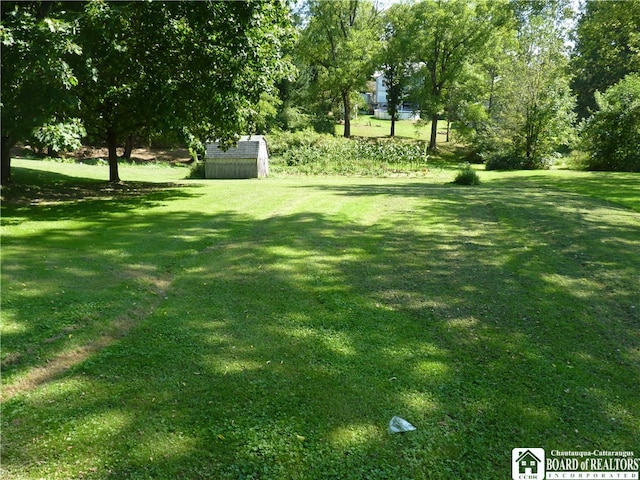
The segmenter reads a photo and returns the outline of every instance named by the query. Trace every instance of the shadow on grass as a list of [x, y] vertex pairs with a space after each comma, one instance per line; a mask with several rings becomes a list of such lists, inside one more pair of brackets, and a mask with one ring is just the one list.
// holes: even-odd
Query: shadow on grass
[[[539, 190], [471, 189], [404, 183], [400, 185], [317, 185], [300, 188], [384, 203], [389, 197], [412, 203], [369, 224], [314, 211], [259, 217], [233, 212], [210, 214], [189, 211], [95, 218], [92, 228], [31, 235], [23, 253], [45, 251], [62, 288], [83, 278], [83, 293], [39, 290], [32, 302], [57, 308], [48, 319], [22, 310], [27, 300], [6, 306], [16, 318], [16, 328], [2, 342], [14, 349], [64, 331], [65, 321], [73, 323], [79, 336], [84, 322], [108, 324], [135, 310], [135, 321], [125, 337], [81, 360], [44, 389], [24, 392], [5, 402], [3, 468], [13, 475], [36, 478], [56, 471], [87, 478], [469, 478], [508, 478], [511, 448], [529, 446], [563, 449], [630, 449], [639, 443], [640, 407], [635, 389], [640, 381], [637, 276], [640, 266], [638, 217], [627, 210], [607, 209], [599, 201]], [[394, 414], [405, 417], [419, 428], [405, 436], [388, 436], [385, 425]], [[19, 282], [25, 275], [23, 263], [3, 272], [4, 282]], [[87, 259], [64, 269], [71, 249]], [[8, 377], [25, 372], [17, 362]], [[74, 313], [79, 299], [89, 312]], [[113, 207], [117, 211], [132, 199], [120, 199]]]
[[[537, 185], [549, 190], [560, 190], [603, 199], [640, 212], [640, 174], [636, 173], [608, 172], [571, 172], [575, 175], [568, 176], [563, 173], [559, 175], [533, 175], [522, 180], [530, 186]], [[507, 184], [514, 187], [513, 179], [494, 179], [491, 184]]]
[[98, 216], [137, 210], [141, 208], [149, 208], [179, 198], [187, 198], [197, 195], [190, 190], [197, 188], [196, 184], [191, 184], [188, 192], [186, 186], [173, 183], [131, 182], [112, 183], [94, 179], [73, 177], [62, 174], [25, 168], [14, 168], [16, 182], [2, 188], [2, 225], [17, 224], [27, 219], [31, 221], [77, 219], [81, 220]]

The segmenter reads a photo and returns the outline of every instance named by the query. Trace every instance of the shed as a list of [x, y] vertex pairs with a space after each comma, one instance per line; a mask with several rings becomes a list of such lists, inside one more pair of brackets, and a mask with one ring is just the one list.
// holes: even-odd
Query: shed
[[268, 150], [266, 140], [261, 134], [251, 136], [242, 136], [236, 146], [224, 151], [217, 142], [207, 142], [205, 156], [205, 178], [221, 179], [260, 178], [268, 176]]

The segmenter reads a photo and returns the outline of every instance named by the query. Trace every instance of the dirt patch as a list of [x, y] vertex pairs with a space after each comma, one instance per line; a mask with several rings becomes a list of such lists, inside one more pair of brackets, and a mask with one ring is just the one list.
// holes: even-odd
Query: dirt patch
[[[188, 150], [184, 148], [167, 149], [147, 148], [133, 148], [130, 160], [123, 160], [137, 163], [154, 162], [185, 163], [190, 163], [192, 160]], [[108, 160], [108, 149], [105, 147], [83, 147], [76, 151], [62, 154], [60, 156], [66, 158], [74, 159], [80, 162], [88, 160], [103, 159]], [[11, 152], [12, 156], [17, 157], [28, 157], [39, 156], [34, 150], [27, 146], [15, 146]], [[123, 149], [119, 147], [118, 152], [120, 158], [123, 154]]]
[[[140, 275], [132, 271], [130, 275], [139, 279], [149, 285], [150, 291], [154, 295], [148, 304], [132, 309], [116, 319], [107, 326], [100, 336], [84, 345], [76, 347], [61, 353], [48, 360], [45, 365], [35, 367], [13, 384], [4, 385], [0, 394], [0, 401], [4, 402], [19, 394], [30, 392], [42, 385], [62, 377], [71, 369], [124, 337], [158, 307], [165, 297], [167, 291], [171, 285], [172, 277], [167, 275], [155, 277], [148, 275]], [[77, 328], [74, 326], [64, 329], [62, 334], [53, 336], [42, 340], [44, 344], [56, 342], [66, 336]], [[4, 361], [2, 366], [20, 363], [23, 357], [20, 353]]]
[[[130, 161], [143, 163], [146, 162], [159, 162], [182, 163], [186, 163], [192, 160], [187, 149], [162, 149], [140, 148], [133, 148]], [[108, 160], [108, 152], [107, 148], [84, 147], [79, 150], [70, 154], [64, 156], [76, 159], [80, 161], [90, 159], [102, 158]], [[121, 156], [123, 152], [122, 149], [118, 149], [118, 154]]]
[[5, 401], [10, 399], [19, 394], [31, 391], [42, 385], [60, 377], [73, 367], [88, 359], [91, 355], [97, 353], [124, 336], [136, 325], [136, 319], [124, 318], [116, 321], [111, 325], [111, 331], [101, 337], [86, 345], [78, 347], [60, 354], [49, 360], [46, 365], [36, 367], [30, 370], [29, 373], [13, 384], [4, 386], [0, 396], [0, 400]]

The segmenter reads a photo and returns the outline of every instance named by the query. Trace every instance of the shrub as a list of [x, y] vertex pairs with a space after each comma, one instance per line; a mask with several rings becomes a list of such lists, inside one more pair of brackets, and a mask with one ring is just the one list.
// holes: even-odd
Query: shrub
[[519, 158], [508, 154], [501, 153], [499, 154], [497, 153], [492, 155], [488, 158], [485, 166], [486, 170], [515, 170], [521, 168], [521, 162]]
[[465, 164], [461, 166], [459, 172], [455, 178], [453, 183], [461, 185], [476, 185], [480, 184], [480, 179], [476, 171], [471, 167], [469, 163], [465, 163]]
[[311, 119], [310, 115], [306, 113], [298, 107], [286, 106], [277, 114], [277, 120], [282, 129], [285, 130], [292, 131], [303, 130], [311, 126]]
[[319, 148], [320, 145], [334, 142], [335, 139], [333, 135], [323, 134], [318, 133], [311, 128], [294, 132], [288, 131], [274, 131], [266, 136], [270, 157], [280, 157], [288, 165], [296, 165], [300, 163], [305, 163], [310, 159], [304, 159], [309, 156], [313, 155], [312, 150]]
[[464, 160], [468, 163], [473, 164], [481, 164], [485, 163], [485, 156], [481, 152], [474, 149], [471, 149], [466, 152], [464, 156]]
[[486, 165], [486, 170], [523, 170], [548, 169], [553, 162], [551, 157], [530, 157], [528, 158], [519, 156], [512, 153], [495, 153], [488, 158]]
[[271, 164], [286, 166], [291, 172], [309, 174], [368, 175], [382, 175], [410, 171], [425, 170], [428, 158], [425, 144], [420, 143], [416, 144], [389, 140], [379, 140], [348, 139], [325, 134], [319, 134], [310, 129], [299, 132], [276, 132], [268, 136], [269, 151], [272, 158]]
[[311, 125], [316, 132], [324, 134], [334, 134], [335, 130], [336, 123], [335, 118], [329, 115], [318, 114], [311, 117]]
[[273, 132], [267, 136], [272, 167], [285, 169], [291, 173], [346, 175], [383, 175], [413, 172], [426, 172], [428, 156], [425, 143], [411, 143], [392, 140], [352, 139], [317, 133], [311, 129], [298, 132]]
[[205, 179], [205, 161], [194, 161], [190, 168], [190, 172], [188, 176], [189, 179]]
[[596, 100], [600, 109], [586, 123], [582, 131], [582, 145], [588, 154], [586, 162], [587, 168], [595, 170], [640, 171], [640, 74], [633, 74], [628, 76], [602, 94], [596, 91]]

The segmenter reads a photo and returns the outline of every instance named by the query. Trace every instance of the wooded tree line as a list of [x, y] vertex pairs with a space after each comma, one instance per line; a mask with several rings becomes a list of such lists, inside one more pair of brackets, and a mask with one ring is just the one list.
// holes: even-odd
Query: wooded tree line
[[385, 10], [368, 0], [311, 1], [288, 4], [283, 0], [248, 0], [241, 2], [65, 2], [43, 1], [1, 3], [2, 184], [10, 180], [10, 150], [18, 141], [59, 150], [78, 148], [82, 138], [109, 147], [110, 181], [119, 181], [117, 148], [133, 136], [164, 136], [198, 149], [205, 138], [216, 138], [231, 144], [238, 135], [276, 127], [294, 129], [308, 126], [333, 131], [336, 119], [344, 120], [344, 136], [350, 136], [350, 117], [374, 72], [383, 72], [387, 81], [389, 108], [392, 117], [404, 100], [418, 105], [421, 117], [432, 121], [430, 148], [434, 148], [439, 119], [454, 123], [477, 152], [500, 167], [536, 168], [558, 149], [575, 146], [578, 139], [590, 153], [593, 168], [640, 170], [640, 0], [586, 2], [581, 12], [573, 12], [569, 0], [452, 0], [394, 4]]
[[[500, 168], [535, 168], [543, 166], [554, 153], [580, 144], [594, 153], [594, 145], [604, 140], [606, 135], [593, 136], [603, 128], [620, 131], [616, 138], [622, 145], [607, 147], [607, 163], [600, 164], [602, 149], [591, 157], [591, 166], [640, 170], [639, 95], [636, 78], [640, 69], [640, 1], [587, 1], [579, 12], [570, 0], [451, 0], [393, 4], [382, 12], [374, 2], [347, 0], [327, 2], [315, 0], [305, 4], [300, 28], [301, 38], [295, 48], [295, 57], [302, 74], [297, 88], [288, 90], [298, 96], [294, 104], [305, 106], [308, 113], [326, 115], [328, 105], [333, 106], [333, 117], [344, 119], [344, 136], [350, 136], [350, 117], [354, 94], [365, 89], [374, 72], [384, 73], [387, 88], [392, 137], [397, 109], [405, 100], [416, 105], [422, 117], [431, 121], [430, 148], [435, 148], [439, 119], [457, 123], [458, 129], [477, 152]], [[606, 121], [601, 118], [605, 103], [610, 111], [616, 103], [606, 100], [608, 89], [620, 82], [629, 99], [623, 117], [609, 111]]]

